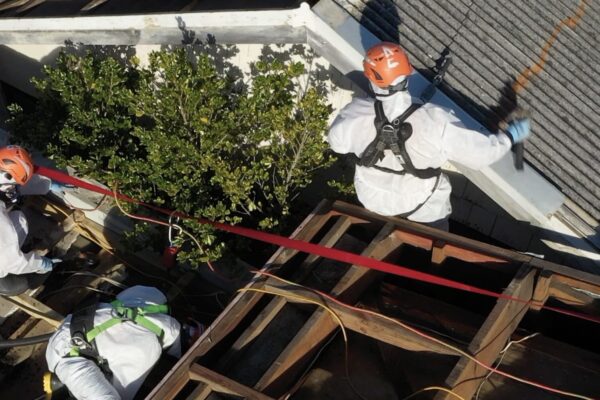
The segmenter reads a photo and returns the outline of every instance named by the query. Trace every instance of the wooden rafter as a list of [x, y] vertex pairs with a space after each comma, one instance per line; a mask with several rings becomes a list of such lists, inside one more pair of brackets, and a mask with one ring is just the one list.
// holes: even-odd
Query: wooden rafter
[[[591, 296], [581, 291], [600, 292], [600, 277], [516, 252], [437, 230], [397, 218], [382, 217], [355, 206], [339, 202], [328, 205], [321, 204], [294, 233], [295, 238], [309, 241], [317, 234], [322, 235], [321, 244], [332, 248], [352, 224], [367, 224], [368, 229], [385, 226], [360, 254], [381, 260], [403, 245], [415, 247], [432, 252], [432, 262], [442, 263], [449, 257], [492, 269], [494, 274], [516, 275], [503, 294], [523, 299], [524, 303], [500, 299], [480, 328], [483, 318], [476, 314], [468, 321], [461, 321], [464, 310], [456, 308], [444, 323], [455, 322], [462, 332], [458, 340], [472, 340], [467, 351], [486, 364], [491, 364], [513, 333], [531, 304], [541, 305], [551, 297], [567, 299], [569, 304], [586, 305]], [[218, 357], [213, 369], [221, 375], [236, 376], [235, 367], [249, 351], [271, 345], [265, 335], [272, 329], [278, 329], [277, 322], [286, 321], [282, 314], [289, 315], [290, 307], [307, 311], [306, 305], [295, 307], [289, 304], [303, 301], [297, 298], [284, 300], [285, 295], [292, 294], [326, 303], [340, 318], [346, 328], [400, 348], [416, 351], [428, 351], [446, 355], [457, 354], [443, 346], [432, 345], [416, 335], [412, 335], [385, 318], [365, 316], [360, 312], [336, 305], [307, 290], [285, 285], [272, 278], [257, 278], [247, 286], [277, 293], [269, 302], [258, 305], [264, 293], [246, 293], [238, 295], [201, 338], [150, 395], [148, 399], [172, 399], [189, 380], [189, 370], [197, 359], [216, 347], [228, 335], [250, 314], [256, 316], [250, 321], [246, 321], [235, 337], [229, 336], [234, 345]], [[274, 355], [276, 359], [257, 370], [257, 376], [252, 378], [253, 390], [262, 394], [276, 396], [288, 390], [309, 359], [338, 326], [327, 312], [318, 307], [305, 322], [304, 314], [295, 321], [305, 323], [282, 351]], [[350, 304], [356, 302], [367, 286], [384, 274], [362, 267], [352, 265], [329, 293]], [[446, 382], [464, 397], [469, 398], [485, 374], [478, 365], [466, 357], [461, 357]], [[291, 272], [291, 280], [300, 284], [320, 258], [308, 254], [300, 264], [283, 270]], [[297, 254], [296, 250], [279, 248], [266, 265], [275, 270], [283, 266]], [[452, 305], [439, 300], [417, 316], [432, 315], [434, 328]], [[203, 380], [189, 396], [188, 400], [201, 400], [210, 395], [212, 388]], [[553, 356], [547, 348], [536, 350], [535, 359], [542, 363]], [[528, 351], [527, 345], [514, 344], [515, 352], [519, 354]], [[321, 232], [331, 217], [339, 218], [326, 232]], [[584, 350], [576, 350], [577, 355], [588, 357]], [[413, 303], [409, 310], [418, 307], [419, 302]], [[535, 296], [536, 303], [527, 303]], [[592, 369], [597, 360], [589, 363]], [[505, 359], [515, 358], [513, 353]], [[404, 302], [409, 297], [400, 296]], [[250, 378], [243, 383], [250, 385]], [[570, 365], [568, 361], [559, 365]]]
[[[274, 392], [288, 383], [295, 370], [301, 367], [299, 363], [308, 354], [318, 348], [337, 327], [336, 323], [327, 312], [320, 309], [314, 312], [313, 314], [268, 370], [263, 375], [254, 388], [267, 393]], [[363, 292], [380, 273], [366, 268], [353, 265], [340, 280], [331, 292], [332, 296], [337, 297], [346, 302], [354, 303]], [[394, 225], [386, 224], [367, 248], [361, 254], [375, 259], [383, 259], [402, 244], [397, 238], [392, 235]]]
[[[524, 265], [503, 293], [506, 296], [522, 299], [525, 303], [518, 302], [505, 299], [499, 299], [496, 305], [470, 344], [468, 352], [485, 365], [491, 365], [508, 341], [521, 320], [530, 307], [528, 302], [532, 299], [536, 271], [528, 265]], [[471, 359], [463, 356], [457, 364], [446, 381], [446, 383], [456, 394], [469, 399], [474, 395], [481, 381], [488, 371]], [[440, 393], [434, 399], [439, 400], [453, 400], [449, 393]]]
[[224, 376], [215, 372], [196, 363], [194, 363], [190, 366], [190, 370], [189, 372], [191, 380], [202, 382], [210, 387], [213, 391], [241, 397], [252, 400], [274, 400], [274, 399]]
[[[446, 347], [431, 341], [427, 340], [408, 330], [403, 329], [397, 324], [381, 316], [357, 312], [341, 305], [329, 299], [320, 296], [309, 290], [300, 288], [282, 288], [278, 285], [268, 284], [264, 286], [268, 291], [276, 293], [285, 298], [286, 295], [299, 296], [323, 304], [332, 310], [341, 321], [345, 328], [365, 335], [377, 340], [411, 351], [426, 351], [448, 355], [458, 355], [459, 353]], [[302, 302], [302, 300], [297, 299], [287, 300], [293, 302]]]
[[[261, 312], [260, 314], [242, 334], [220, 360], [218, 366], [220, 369], [224, 369], [233, 363], [240, 354], [242, 350], [264, 331], [267, 326], [278, 314], [282, 310], [286, 303], [286, 297], [275, 297], [269, 303]], [[318, 244], [328, 247], [332, 247], [348, 229], [352, 222], [350, 217], [346, 216], [341, 216], [338, 220]], [[311, 272], [315, 263], [320, 257], [313, 255], [309, 255], [297, 269], [292, 279], [294, 281], [300, 281]]]

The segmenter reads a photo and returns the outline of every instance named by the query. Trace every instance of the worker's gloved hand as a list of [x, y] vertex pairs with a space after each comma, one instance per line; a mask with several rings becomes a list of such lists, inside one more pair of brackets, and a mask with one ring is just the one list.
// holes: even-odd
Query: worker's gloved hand
[[52, 181], [50, 185], [49, 191], [56, 192], [64, 192], [65, 190], [69, 190], [74, 188], [74, 186], [72, 185], [64, 184], [60, 182], [54, 181]]
[[41, 269], [37, 271], [37, 273], [43, 274], [51, 272], [56, 264], [62, 262], [62, 260], [58, 259], [51, 259], [47, 257], [42, 257], [42, 262]]
[[513, 144], [522, 142], [527, 139], [530, 135], [530, 118], [523, 118], [521, 119], [517, 119], [510, 122], [508, 124], [506, 131], [510, 136]]

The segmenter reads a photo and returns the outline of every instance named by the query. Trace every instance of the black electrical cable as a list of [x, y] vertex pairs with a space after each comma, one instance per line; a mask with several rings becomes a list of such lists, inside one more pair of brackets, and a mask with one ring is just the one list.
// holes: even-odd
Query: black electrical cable
[[9, 339], [5, 340], [0, 338], [0, 349], [36, 344], [45, 342], [49, 340], [53, 333], [50, 333], [42, 335], [22, 338], [16, 339]]

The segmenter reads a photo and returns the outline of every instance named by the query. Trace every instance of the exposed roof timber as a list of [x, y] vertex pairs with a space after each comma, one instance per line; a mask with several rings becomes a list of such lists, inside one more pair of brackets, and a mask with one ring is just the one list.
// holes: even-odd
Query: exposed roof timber
[[[294, 285], [284, 283], [272, 277], [257, 277], [243, 289], [147, 397], [161, 400], [178, 398], [189, 381], [196, 379], [214, 386], [211, 390], [231, 390], [240, 394], [248, 390], [244, 387], [234, 387], [233, 379], [241, 379], [233, 370], [241, 365], [244, 369], [256, 367], [256, 376], [243, 378], [244, 385], [251, 382], [258, 397], [266, 395], [277, 397], [291, 389], [298, 371], [305, 371], [307, 362], [318, 349], [317, 345], [337, 326], [334, 320], [355, 332], [409, 351], [430, 351], [442, 354], [453, 354], [464, 351], [464, 347], [445, 349], [398, 325], [398, 321], [447, 327], [455, 339], [469, 342], [466, 352], [474, 357], [461, 357], [446, 381], [447, 385], [466, 398], [471, 398], [485, 375], [473, 360], [491, 364], [530, 308], [539, 309], [550, 296], [574, 305], [589, 304], [587, 298], [564, 297], [564, 293], [579, 290], [597, 293], [600, 289], [600, 276], [586, 273], [519, 253], [397, 218], [379, 216], [360, 207], [339, 202], [331, 204], [323, 201], [292, 235], [297, 239], [312, 242], [320, 237], [330, 243], [342, 238], [349, 229], [348, 223], [363, 224], [368, 220], [379, 232], [370, 243], [361, 242], [353, 251], [376, 258], [394, 262], [394, 255], [389, 260], [385, 255], [403, 246], [421, 247], [427, 240], [429, 250], [437, 242], [447, 242], [459, 247], [481, 253], [476, 261], [495, 254], [506, 262], [501, 269], [503, 276], [512, 279], [482, 324], [483, 316], [463, 309], [427, 294], [417, 294], [390, 282], [385, 286], [401, 293], [387, 296], [385, 288], [382, 295], [392, 299], [391, 305], [403, 304], [394, 321], [343, 307], [321, 295]], [[355, 304], [372, 280], [375, 271], [356, 266], [340, 270], [341, 264], [323, 264], [317, 256], [309, 262], [287, 264], [296, 250], [279, 248], [262, 269], [276, 274], [293, 265], [293, 274], [306, 278], [333, 266], [338, 272], [326, 292], [347, 304]], [[529, 362], [525, 368], [548, 362], [548, 356], [568, 369], [577, 364], [578, 372], [587, 369], [595, 372], [598, 357], [590, 352], [578, 350], [559, 341], [549, 340], [555, 347], [524, 347], [516, 356], [527, 353]], [[281, 316], [291, 309], [282, 305], [298, 302], [321, 303], [331, 309], [331, 315], [321, 309], [304, 308], [313, 312], [310, 317], [303, 312], [301, 328], [293, 327], [294, 339], [287, 338], [273, 348], [272, 360], [259, 366], [243, 362], [276, 342], [269, 327], [281, 330]], [[282, 303], [274, 307], [259, 305], [257, 297], [272, 295], [284, 296], [285, 300], [271, 299], [269, 304]], [[189, 398], [205, 398], [210, 390], [201, 384]], [[228, 386], [219, 388], [214, 371], [227, 376]], [[218, 350], [226, 336], [228, 340], [237, 338], [232, 348]], [[478, 271], [485, 274], [491, 266], [477, 263]], [[292, 282], [311, 286], [306, 280], [291, 277]], [[359, 308], [369, 310], [373, 300], [359, 304]], [[398, 239], [397, 232], [405, 232], [409, 243]], [[206, 361], [206, 367], [198, 368], [197, 360]], [[337, 242], [331, 248], [344, 248], [344, 244]], [[509, 301], [506, 296], [516, 297], [523, 301]], [[335, 224], [325, 223], [333, 218], [338, 218]], [[210, 352], [213, 361], [202, 357]], [[413, 315], [406, 319], [408, 309]], [[447, 399], [441, 394], [436, 399]], [[257, 315], [249, 321], [248, 315]], [[543, 356], [536, 348], [546, 352]], [[530, 303], [532, 297], [538, 304]]]

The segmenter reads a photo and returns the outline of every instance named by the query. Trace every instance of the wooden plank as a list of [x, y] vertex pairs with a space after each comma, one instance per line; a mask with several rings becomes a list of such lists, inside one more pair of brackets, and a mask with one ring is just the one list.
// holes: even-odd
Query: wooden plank
[[243, 385], [196, 363], [193, 363], [190, 367], [189, 373], [190, 379], [203, 382], [209, 385], [215, 391], [227, 394], [239, 396], [253, 400], [275, 400], [253, 389]]
[[600, 284], [593, 283], [586, 280], [582, 280], [572, 276], [567, 276], [559, 274], [555, 274], [553, 280], [554, 286], [558, 286], [560, 284], [574, 288], [580, 289], [594, 293], [600, 296]]
[[425, 236], [416, 234], [409, 232], [401, 230], [395, 230], [394, 234], [398, 240], [400, 240], [405, 243], [410, 245], [416, 247], [426, 250], [432, 250], [434, 240]]
[[[225, 370], [241, 356], [241, 351], [257, 337], [261, 334], [264, 330], [276, 316], [286, 303], [286, 299], [282, 297], [274, 297], [249, 326], [240, 336], [227, 352], [220, 358], [216, 368], [218, 370]], [[328, 247], [333, 247], [345, 233], [352, 223], [351, 217], [341, 216], [318, 244]], [[313, 265], [320, 257], [316, 255], [310, 254], [302, 263], [294, 273], [291, 280], [295, 282], [302, 281], [312, 270]]]
[[154, 270], [153, 274], [158, 275], [162, 275], [161, 278], [166, 278], [167, 276], [160, 258], [156, 253], [148, 251], [141, 251], [133, 254], [126, 248], [122, 239], [122, 232], [114, 232], [84, 217], [80, 219], [77, 215], [82, 213], [79, 211], [74, 211], [63, 205], [53, 202], [46, 198], [36, 198], [28, 199], [28, 203], [37, 210], [56, 219], [58, 219], [64, 216], [68, 217], [73, 216], [76, 223], [75, 230], [81, 234], [82, 236], [95, 243], [102, 248], [118, 256], [129, 264], [151, 266]]
[[[529, 308], [529, 304], [500, 298], [469, 346], [468, 352], [484, 364], [489, 365], [498, 357], [499, 353], [506, 344], [510, 337]], [[447, 386], [451, 388], [457, 394], [467, 399], [471, 398], [475, 393], [487, 370], [482, 367], [467, 357], [462, 357], [457, 364], [446, 381]], [[537, 271], [524, 264], [503, 293], [505, 295], [521, 299], [528, 302], [532, 299], [534, 282]], [[455, 400], [447, 393], [440, 393], [435, 396], [435, 400]]]
[[[372, 314], [362, 313], [343, 306], [331, 300], [321, 296], [309, 290], [298, 287], [293, 289], [289, 287], [283, 288], [276, 284], [267, 283], [265, 287], [268, 291], [276, 293], [282, 296], [290, 295], [303, 297], [325, 305], [335, 312], [342, 322], [345, 328], [401, 348], [412, 351], [423, 351], [434, 352], [439, 354], [456, 355], [460, 355], [457, 352], [420, 336], [383, 317]], [[298, 302], [303, 303], [301, 299], [287, 299], [291, 302]]]
[[[316, 310], [306, 323], [262, 377], [254, 387], [258, 390], [268, 393], [275, 393], [290, 385], [296, 370], [300, 367], [300, 361], [316, 350], [337, 327], [330, 315], [322, 310]], [[340, 280], [331, 292], [332, 296], [337, 297], [348, 303], [353, 304], [363, 292], [381, 273], [370, 269], [353, 265]], [[361, 255], [377, 259], [383, 259], [402, 244], [392, 233], [394, 228], [392, 224], [386, 224]]]
[[444, 243], [440, 249], [436, 249], [435, 243], [432, 251], [440, 253], [438, 256], [439, 257], [443, 255], [442, 262], [445, 258], [450, 257], [467, 262], [474, 263], [507, 263], [507, 260], [480, 253], [476, 251], [466, 249], [450, 244]]
[[546, 270], [542, 270], [539, 275], [536, 282], [533, 297], [531, 306], [531, 310], [539, 311], [545, 303], [550, 295], [550, 287], [552, 280], [553, 276], [552, 272]]
[[[583, 292], [576, 290], [572, 287], [557, 281], [553, 280], [550, 285], [548, 292], [548, 296], [556, 299], [562, 302], [570, 305], [581, 306], [588, 306], [594, 304], [595, 299]], [[594, 314], [598, 314], [598, 309], [593, 310], [589, 310]]]
[[[261, 298], [262, 294], [254, 292], [244, 292], [237, 295], [202, 335], [181, 358], [145, 399], [150, 400], [166, 400], [173, 399], [185, 385], [189, 379], [188, 370], [196, 358], [205, 354], [233, 330]], [[322, 201], [297, 228], [290, 237], [300, 240], [310, 241], [319, 231], [331, 216], [330, 209], [331, 205], [330, 201]], [[281, 265], [288, 261], [298, 251], [293, 251], [280, 247], [267, 262], [263, 268], [265, 270]], [[258, 281], [264, 281], [264, 278], [256, 278], [246, 286], [251, 287]]]
[[61, 324], [64, 317], [59, 313], [47, 306], [43, 303], [26, 294], [22, 294], [15, 296], [5, 296], [4, 298], [8, 301], [19, 307], [23, 311], [35, 318], [43, 320], [52, 326], [57, 327]]
[[447, 256], [445, 250], [445, 242], [444, 242], [440, 240], [434, 240], [433, 243], [432, 249], [431, 260], [432, 264], [441, 265], [445, 260]]

